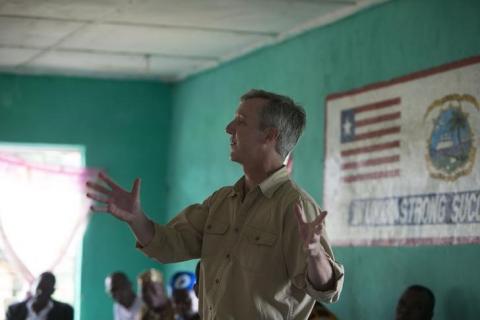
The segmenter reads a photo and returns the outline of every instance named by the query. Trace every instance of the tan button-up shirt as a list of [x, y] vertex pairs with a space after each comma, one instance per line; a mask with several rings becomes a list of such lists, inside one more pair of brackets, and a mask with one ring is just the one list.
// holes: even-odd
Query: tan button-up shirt
[[300, 199], [303, 203], [308, 222], [312, 221], [317, 214], [315, 201], [305, 192], [291, 181], [285, 168], [281, 168], [247, 194], [243, 195], [244, 178], [240, 179], [233, 187], [224, 187], [214, 193], [202, 203], [189, 206], [165, 226], [156, 224], [154, 239], [142, 249], [145, 254], [163, 263], [175, 262], [197, 258], [201, 258], [199, 295], [201, 319], [239, 319], [307, 319], [314, 303], [314, 299], [324, 302], [333, 302], [338, 299], [343, 283], [343, 267], [335, 261], [325, 233], [321, 236], [321, 243], [330, 260], [336, 281], [333, 289], [329, 291], [318, 291], [313, 288], [307, 277], [307, 256], [303, 248], [294, 211], [294, 204]]

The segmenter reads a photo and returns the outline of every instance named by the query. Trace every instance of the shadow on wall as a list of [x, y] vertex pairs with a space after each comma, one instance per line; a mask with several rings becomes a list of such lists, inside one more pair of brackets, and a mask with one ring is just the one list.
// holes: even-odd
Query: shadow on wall
[[[446, 296], [446, 300], [441, 303], [445, 311], [445, 319], [475, 319], [480, 313], [480, 305], [469, 303], [475, 300], [475, 297], [470, 296], [469, 292], [466, 292], [465, 288], [452, 288], [447, 292]], [[437, 304], [436, 309], [440, 307], [440, 304]]]

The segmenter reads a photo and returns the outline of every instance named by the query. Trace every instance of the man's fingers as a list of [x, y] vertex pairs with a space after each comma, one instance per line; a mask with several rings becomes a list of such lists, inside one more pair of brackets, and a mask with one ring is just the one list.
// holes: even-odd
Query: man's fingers
[[318, 216], [325, 216], [327, 215], [327, 211], [325, 210], [323, 210], [317, 206], [315, 208], [317, 215]]
[[111, 190], [110, 190], [99, 184], [92, 182], [88, 181], [86, 185], [87, 185], [87, 187], [102, 194], [110, 196], [112, 194]]
[[100, 172], [98, 176], [101, 180], [105, 182], [110, 188], [115, 189], [121, 189], [121, 187], [117, 184], [109, 177], [103, 172]]
[[104, 205], [92, 205], [91, 207], [90, 205], [90, 210], [94, 212], [108, 212], [108, 206]]
[[304, 225], [306, 222], [304, 218], [303, 211], [303, 206], [299, 200], [296, 204], [295, 202], [294, 210], [297, 220], [300, 225]]
[[317, 209], [318, 214], [314, 221], [314, 224], [317, 225], [321, 224], [324, 220], [327, 214], [327, 211], [323, 211], [319, 209]]
[[300, 235], [304, 242], [306, 242], [307, 241], [309, 237], [309, 233], [308, 226], [304, 219], [303, 214], [303, 207], [297, 201], [294, 206], [294, 211], [297, 222]]
[[319, 223], [321, 224], [318, 224], [313, 227], [311, 237], [312, 235], [312, 239], [316, 237], [317, 236], [321, 235], [323, 228], [323, 224]]
[[294, 211], [296, 218], [297, 222], [299, 225], [299, 226], [303, 227], [305, 224], [305, 222], [302, 214], [296, 206]]
[[100, 196], [94, 193], [87, 193], [86, 196], [91, 199], [102, 203], [107, 203], [108, 201], [108, 199]]
[[129, 214], [115, 206], [116, 205], [109, 203], [111, 204], [105, 205], [94, 205], [90, 206], [90, 210], [93, 212], [105, 212], [110, 213], [121, 220], [126, 221], [127, 221], [131, 218]]
[[135, 194], [135, 198], [140, 192], [141, 180], [140, 178], [136, 178], [133, 185], [132, 192], [134, 196]]

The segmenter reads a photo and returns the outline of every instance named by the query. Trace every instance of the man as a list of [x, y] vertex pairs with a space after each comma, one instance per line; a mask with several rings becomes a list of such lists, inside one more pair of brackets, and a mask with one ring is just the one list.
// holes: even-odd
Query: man
[[142, 306], [142, 301], [135, 293], [132, 288], [132, 285], [129, 279], [125, 273], [118, 271], [110, 274], [105, 280], [105, 289], [110, 295], [114, 301], [113, 310], [113, 316], [114, 320], [135, 320]]
[[406, 289], [400, 298], [397, 305], [396, 312], [396, 320], [431, 320], [433, 317], [435, 301], [435, 297], [431, 290], [423, 286], [419, 285], [412, 285]]
[[52, 272], [44, 272], [39, 277], [35, 285], [34, 294], [32, 297], [22, 302], [11, 305], [8, 309], [6, 315], [6, 320], [73, 320], [73, 309], [70, 305], [54, 300], [51, 297], [55, 290], [55, 285], [56, 279]]
[[144, 304], [139, 314], [138, 320], [174, 320], [174, 310], [172, 304], [165, 291], [163, 276], [160, 271], [154, 269], [150, 269], [140, 274], [138, 278], [139, 290]]
[[136, 179], [130, 192], [121, 188], [102, 172], [99, 177], [108, 187], [98, 183], [89, 182], [88, 186], [95, 192], [86, 195], [101, 203], [92, 207], [93, 211], [105, 211], [128, 223], [136, 237], [138, 247], [146, 254], [164, 263], [201, 258], [199, 297], [201, 319], [307, 319], [315, 300], [332, 303], [338, 299], [343, 283], [343, 267], [335, 261], [325, 233], [324, 222], [326, 212], [320, 210], [313, 199], [290, 179], [283, 162], [298, 141], [305, 125], [305, 112], [289, 98], [260, 90], [252, 90], [242, 96], [234, 118], [225, 128], [230, 137], [230, 159], [243, 167], [244, 176], [233, 185], [217, 190], [202, 203], [189, 206], [165, 226], [154, 223], [143, 212], [140, 201], [140, 179]]
[[174, 274], [171, 279], [170, 284], [172, 291], [172, 300], [175, 312], [175, 320], [196, 320], [200, 319], [199, 315], [196, 311], [197, 307], [197, 297], [195, 296], [194, 287], [196, 282], [196, 278], [194, 273], [185, 271], [181, 271]]

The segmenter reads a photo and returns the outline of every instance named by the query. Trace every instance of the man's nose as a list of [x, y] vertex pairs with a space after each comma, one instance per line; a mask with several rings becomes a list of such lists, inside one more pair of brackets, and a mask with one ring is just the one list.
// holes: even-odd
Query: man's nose
[[228, 123], [225, 129], [225, 131], [229, 134], [233, 134], [233, 121], [229, 122], [231, 123]]

